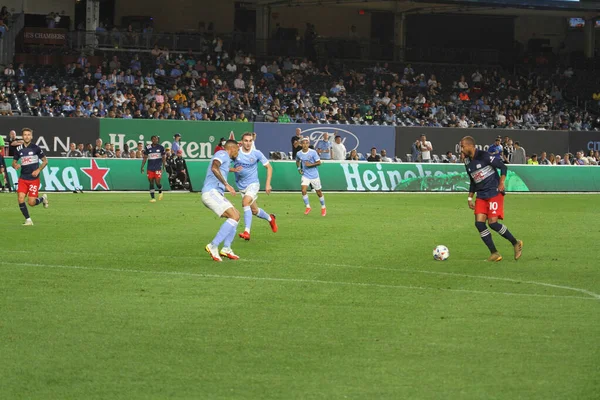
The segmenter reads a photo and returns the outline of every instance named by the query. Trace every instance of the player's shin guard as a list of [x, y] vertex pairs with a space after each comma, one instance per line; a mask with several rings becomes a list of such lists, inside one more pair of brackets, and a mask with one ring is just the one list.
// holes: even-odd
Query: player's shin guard
[[322, 197], [319, 197], [319, 200], [322, 208], [325, 208], [325, 201], [324, 196], [320, 196]]
[[229, 234], [224, 240], [224, 247], [226, 248], [230, 248], [233, 241], [235, 237], [238, 224], [238, 222], [232, 219], [228, 219], [226, 222], [230, 224], [232, 227]]
[[230, 236], [232, 231], [235, 236], [235, 232], [238, 222], [232, 219], [227, 219], [221, 226], [217, 234], [211, 243], [214, 246], [218, 246]]
[[19, 206], [20, 210], [25, 218], [27, 219], [31, 218], [30, 217], [26, 203], [19, 203]]
[[157, 184], [156, 186], [158, 190], [158, 193], [161, 194], [162, 192], [162, 184]]
[[149, 192], [152, 199], [156, 198], [155, 197], [155, 190], [154, 183], [150, 183], [149, 186]]
[[259, 208], [257, 215], [258, 218], [264, 219], [270, 222], [272, 218], [271, 217], [268, 213], [267, 213], [261, 208]]
[[310, 208], [308, 195], [303, 195], [303, 198], [302, 196], [305, 206], [308, 208]]
[[509, 241], [514, 245], [516, 245], [517, 241], [515, 237], [508, 230], [506, 226], [498, 222], [494, 222], [494, 223], [489, 224], [490, 228], [497, 232], [503, 237]]
[[252, 222], [252, 211], [250, 206], [245, 206], [243, 207], [244, 215], [245, 231], [249, 233], [250, 233], [251, 226]]
[[480, 233], [480, 235], [483, 241], [486, 245], [492, 254], [493, 253], [498, 252], [494, 244], [491, 234], [492, 233], [488, 230], [485, 222], [476, 222], [475, 225], [477, 229]]

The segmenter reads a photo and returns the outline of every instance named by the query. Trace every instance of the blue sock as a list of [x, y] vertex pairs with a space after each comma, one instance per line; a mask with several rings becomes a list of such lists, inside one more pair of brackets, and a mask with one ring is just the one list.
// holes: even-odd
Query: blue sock
[[163, 193], [162, 192], [162, 186], [161, 184], [157, 184], [156, 186], [158, 189], [159, 194]]
[[214, 246], [218, 246], [230, 235], [231, 231], [235, 231], [234, 225], [229, 221], [233, 221], [235, 224], [235, 226], [237, 226], [237, 222], [233, 220], [229, 219], [227, 219], [221, 226], [218, 232], [215, 237], [211, 243]]
[[309, 208], [310, 208], [308, 195], [303, 195], [303, 200], [305, 204], [306, 207]]
[[493, 241], [491, 234], [492, 233], [488, 230], [485, 222], [476, 222], [475, 225], [478, 230], [483, 241], [486, 245], [490, 251], [492, 253], [498, 252]]
[[252, 221], [252, 211], [250, 206], [245, 206], [244, 208], [243, 206], [244, 215], [245, 231], [250, 232]]
[[322, 197], [319, 197], [319, 200], [322, 208], [325, 208], [325, 201], [324, 196], [320, 196]]
[[232, 227], [229, 234], [224, 240], [224, 247], [229, 248], [234, 239], [236, 234], [236, 230], [239, 222], [232, 219], [228, 219], [226, 222], [232, 226]]
[[268, 213], [266, 213], [263, 209], [259, 208], [257, 216], [259, 218], [264, 219], [270, 222], [272, 218], [271, 217]]
[[516, 245], [517, 241], [515, 237], [508, 230], [506, 226], [498, 222], [493, 223], [489, 224], [490, 228], [491, 228], [497, 232], [503, 237], [509, 241], [514, 245]]
[[36, 206], [42, 203], [43, 201], [43, 199], [41, 198], [36, 198], [36, 201], [35, 206]]
[[22, 213], [26, 219], [29, 219], [30, 217], [28, 210], [28, 209], [25, 203], [19, 203], [19, 207]]
[[154, 183], [150, 183], [149, 186], [149, 190], [151, 198], [154, 199], [155, 197], [155, 192]]

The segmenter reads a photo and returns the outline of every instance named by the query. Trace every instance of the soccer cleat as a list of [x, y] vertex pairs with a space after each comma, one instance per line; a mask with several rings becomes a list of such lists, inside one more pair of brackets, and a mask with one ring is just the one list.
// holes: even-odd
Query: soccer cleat
[[250, 239], [250, 233], [246, 231], [245, 231], [241, 233], [240, 232], [239, 237], [247, 241], [251, 240]]
[[151, 203], [155, 203], [156, 201], [157, 200], [153, 198], [151, 199], [150, 200]]
[[517, 242], [514, 246], [514, 256], [515, 260], [518, 260], [521, 256], [522, 255], [523, 241], [521, 240], [517, 240]]
[[487, 261], [492, 262], [498, 262], [502, 260], [504, 258], [497, 252], [493, 253], [492, 253], [487, 260]]
[[159, 193], [158, 198], [159, 202], [161, 200], [163, 200], [163, 193]]
[[223, 247], [220, 252], [220, 255], [229, 259], [234, 260], [238, 260], [240, 257], [235, 254], [232, 250], [233, 249]]
[[217, 247], [213, 247], [210, 243], [207, 246], [206, 244], [205, 250], [211, 257], [214, 261], [221, 262], [223, 261], [219, 255], [218, 253], [218, 249]]
[[46, 194], [45, 193], [42, 197], [43, 206], [44, 208], [48, 208], [49, 207], [49, 203], [48, 198]]
[[312, 208], [308, 207], [305, 209], [304, 215], [308, 215], [310, 213], [311, 209]]
[[23, 224], [23, 226], [32, 226], [34, 225], [31, 219], [29, 218], [28, 220], [27, 218]]
[[323, 217], [326, 216], [327, 212], [326, 213], [326, 208], [322, 208], [321, 210], [321, 214]]
[[271, 227], [273, 232], [275, 233], [278, 231], [278, 227], [276, 221], [276, 217], [274, 214], [270, 214], [271, 220], [269, 223]]

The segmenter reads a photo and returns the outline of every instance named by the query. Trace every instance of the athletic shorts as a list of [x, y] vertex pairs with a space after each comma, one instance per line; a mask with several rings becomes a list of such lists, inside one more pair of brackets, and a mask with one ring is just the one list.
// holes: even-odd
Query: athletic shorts
[[214, 212], [217, 216], [221, 217], [229, 208], [233, 208], [233, 205], [226, 199], [222, 193], [215, 189], [212, 189], [207, 192], [203, 192], [201, 196], [202, 202], [205, 206]]
[[477, 198], [475, 204], [475, 214], [483, 214], [487, 215], [488, 219], [495, 217], [502, 220], [504, 219], [504, 194], [500, 194], [488, 199], [483, 199]]
[[152, 171], [148, 170], [147, 173], [147, 177], [150, 179], [156, 179], [160, 180], [162, 175], [162, 170]]
[[252, 198], [252, 202], [254, 202], [257, 200], [259, 189], [260, 191], [260, 183], [253, 183], [249, 185], [244, 189], [239, 192], [244, 196], [242, 197], [249, 196]]
[[301, 178], [301, 186], [307, 186], [312, 185], [312, 187], [316, 190], [321, 190], [322, 187], [321, 184], [320, 178], [312, 179], [307, 178], [303, 176]]
[[18, 186], [17, 193], [26, 193], [29, 197], [33, 197], [37, 198], [40, 186], [40, 178], [32, 180], [18, 179]]

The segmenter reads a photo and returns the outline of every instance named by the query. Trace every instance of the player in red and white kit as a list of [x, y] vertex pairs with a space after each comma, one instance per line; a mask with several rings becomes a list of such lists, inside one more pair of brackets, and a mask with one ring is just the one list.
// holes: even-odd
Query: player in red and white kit
[[[34, 225], [29, 215], [28, 209], [25, 203], [25, 196], [28, 195], [28, 204], [33, 207], [43, 203], [45, 209], [49, 206], [47, 195], [38, 198], [40, 183], [39, 174], [47, 165], [47, 159], [42, 149], [32, 142], [33, 132], [31, 128], [22, 128], [23, 145], [18, 146], [14, 154], [12, 166], [15, 170], [21, 169], [21, 173], [18, 182], [18, 199], [19, 207], [26, 220], [23, 225], [28, 226]], [[38, 163], [42, 161], [41, 165]]]
[[[514, 248], [514, 257], [516, 261], [521, 257], [523, 244], [522, 240], [517, 240], [508, 230], [506, 226], [497, 221], [504, 219], [504, 209], [505, 183], [507, 167], [500, 159], [485, 151], [479, 150], [475, 147], [475, 141], [471, 136], [466, 136], [461, 141], [461, 151], [465, 158], [465, 166], [470, 179], [470, 186], [468, 200], [469, 207], [474, 210], [476, 220], [475, 225], [479, 232], [482, 239], [489, 249], [491, 254], [487, 261], [500, 262], [502, 258], [495, 246], [491, 234], [486, 225], [486, 220], [490, 228], [498, 232], [501, 236], [510, 241]], [[473, 203], [473, 196], [477, 192], [477, 200]], [[501, 172], [501, 176], [498, 175], [498, 168]]]
[[151, 137], [152, 143], [144, 148], [143, 155], [143, 159], [141, 168], [141, 172], [144, 173], [144, 167], [148, 159], [147, 175], [149, 183], [149, 189], [151, 198], [150, 202], [156, 202], [155, 195], [155, 184], [159, 192], [158, 201], [163, 199], [162, 187], [161, 183], [162, 171], [166, 164], [166, 153], [164, 147], [160, 145], [158, 136], [155, 135]]

